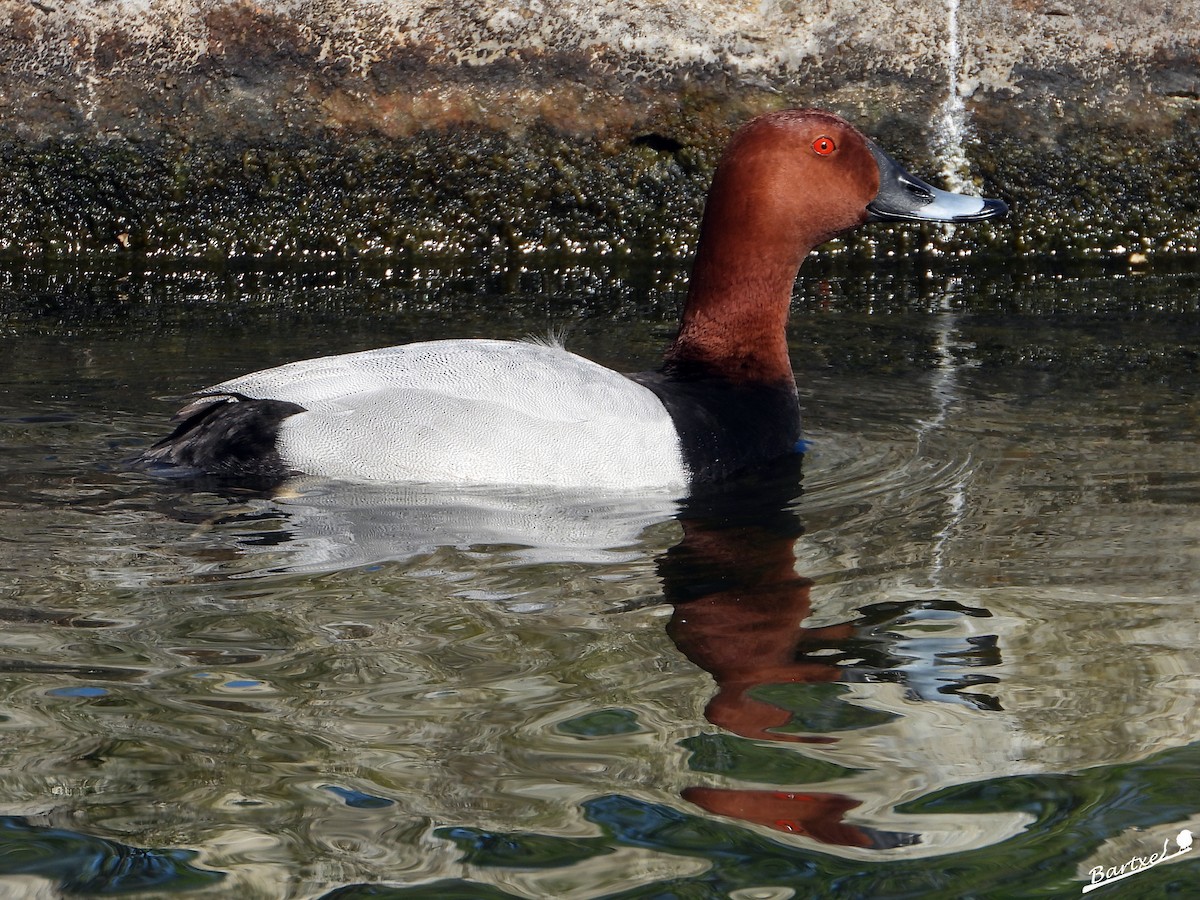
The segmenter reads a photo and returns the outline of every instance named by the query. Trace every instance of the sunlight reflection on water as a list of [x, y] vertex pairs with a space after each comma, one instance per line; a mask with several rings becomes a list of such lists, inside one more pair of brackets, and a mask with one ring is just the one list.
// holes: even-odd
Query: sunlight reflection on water
[[[793, 335], [810, 451], [798, 468], [689, 498], [364, 486], [301, 479], [280, 496], [195, 492], [124, 470], [119, 463], [159, 429], [171, 394], [286, 357], [445, 334], [519, 336], [575, 320], [572, 348], [622, 367], [649, 366], [671, 323], [675, 282], [573, 275], [504, 300], [500, 315], [457, 286], [294, 277], [235, 279], [9, 274], [0, 302], [13, 341], [0, 408], [5, 465], [0, 488], [0, 765], [0, 888], [39, 878], [66, 888], [87, 860], [121, 860], [127, 882], [183, 891], [299, 896], [385, 884], [404, 896], [463, 887], [470, 896], [593, 897], [686, 884], [701, 897], [780, 892], [947, 896], [997, 888], [1078, 890], [1079, 864], [1145, 829], [1194, 821], [1200, 798], [1180, 773], [1196, 765], [1200, 475], [1192, 357], [1176, 352], [1200, 340], [1191, 282], [1084, 280], [1068, 315], [1045, 311], [1044, 281], [937, 281], [927, 297], [903, 296], [904, 282], [806, 281]], [[1124, 290], [1119, 343], [1103, 290]], [[1172, 883], [1171, 866], [1138, 883], [1156, 888]], [[961, 880], [940, 885], [949, 858]]]

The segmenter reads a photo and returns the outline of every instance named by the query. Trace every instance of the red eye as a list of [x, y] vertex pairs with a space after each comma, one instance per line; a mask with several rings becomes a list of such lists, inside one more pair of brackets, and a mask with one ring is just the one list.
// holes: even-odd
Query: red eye
[[828, 156], [837, 148], [835, 143], [829, 136], [820, 136], [812, 144], [813, 149], [819, 156]]

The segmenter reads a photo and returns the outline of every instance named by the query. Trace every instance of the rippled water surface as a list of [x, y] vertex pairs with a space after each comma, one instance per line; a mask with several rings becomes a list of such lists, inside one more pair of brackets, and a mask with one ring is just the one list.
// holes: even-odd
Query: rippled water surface
[[[677, 270], [550, 262], [526, 270], [483, 274], [451, 265], [284, 273], [46, 269], [9, 262], [0, 278], [0, 897], [179, 893], [199, 897], [847, 897], [1078, 896], [1094, 872], [1177, 846], [1184, 828], [1200, 834], [1200, 614], [1200, 277], [1191, 272], [922, 270], [805, 272], [793, 311], [792, 344], [810, 449], [775, 472], [691, 498], [351, 485], [301, 479], [274, 496], [155, 481], [122, 463], [161, 433], [177, 398], [193, 388], [285, 360], [427, 338], [564, 333], [571, 349], [626, 371], [652, 367], [673, 326], [683, 281]], [[1185, 896], [1200, 874], [1194, 849], [1100, 891], [1096, 896]]]

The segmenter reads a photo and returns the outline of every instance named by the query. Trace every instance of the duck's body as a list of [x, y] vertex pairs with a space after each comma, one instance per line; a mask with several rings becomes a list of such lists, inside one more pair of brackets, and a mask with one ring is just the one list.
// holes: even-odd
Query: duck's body
[[738, 131], [715, 174], [681, 326], [660, 371], [627, 377], [553, 345], [483, 340], [433, 341], [297, 362], [236, 378], [203, 391], [177, 415], [178, 428], [143, 455], [147, 461], [206, 473], [278, 478], [297, 473], [361, 480], [533, 485], [611, 489], [677, 488], [728, 477], [794, 451], [799, 437], [799, 407], [784, 333], [793, 283], [803, 257], [820, 242], [872, 218], [958, 221], [1002, 215], [1004, 204], [940, 192], [916, 181], [841, 118], [814, 110], [793, 110], [760, 117]]
[[296, 362], [233, 379], [202, 391], [179, 415], [177, 432], [149, 453], [168, 450], [172, 464], [210, 473], [278, 477], [300, 472], [356, 480], [520, 484], [607, 489], [681, 488], [692, 482], [716, 480], [793, 450], [799, 435], [799, 410], [794, 386], [735, 385], [719, 378], [674, 379], [654, 372], [625, 376], [555, 345], [493, 340], [445, 340], [419, 343]]
[[[564, 487], [585, 483], [607, 488], [683, 485], [688, 482], [679, 441], [665, 408], [651, 390], [613, 371], [555, 346], [495, 340], [449, 340], [418, 343], [291, 363], [224, 382], [200, 394], [197, 411], [213, 420], [206, 429], [197, 422], [176, 440], [190, 438], [192, 458], [180, 462], [212, 472], [222, 458], [232, 463], [250, 431], [271, 428], [275, 409], [263, 404], [263, 422], [227, 430], [220, 424], [224, 405], [253, 409], [255, 397], [296, 405], [297, 410], [277, 421], [275, 442], [279, 469], [351, 479], [461, 483], [541, 484]], [[253, 472], [259, 455], [252, 446], [235, 465]]]

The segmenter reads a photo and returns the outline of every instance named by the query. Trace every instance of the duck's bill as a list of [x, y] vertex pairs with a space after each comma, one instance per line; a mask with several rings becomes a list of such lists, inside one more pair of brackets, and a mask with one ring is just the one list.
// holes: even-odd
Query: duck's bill
[[948, 192], [931, 186], [912, 175], [869, 140], [868, 146], [876, 160], [880, 173], [880, 187], [876, 197], [866, 208], [871, 220], [920, 222], [925, 221], [948, 222], [963, 222], [984, 220], [1003, 216], [1009, 209], [1004, 201]]

